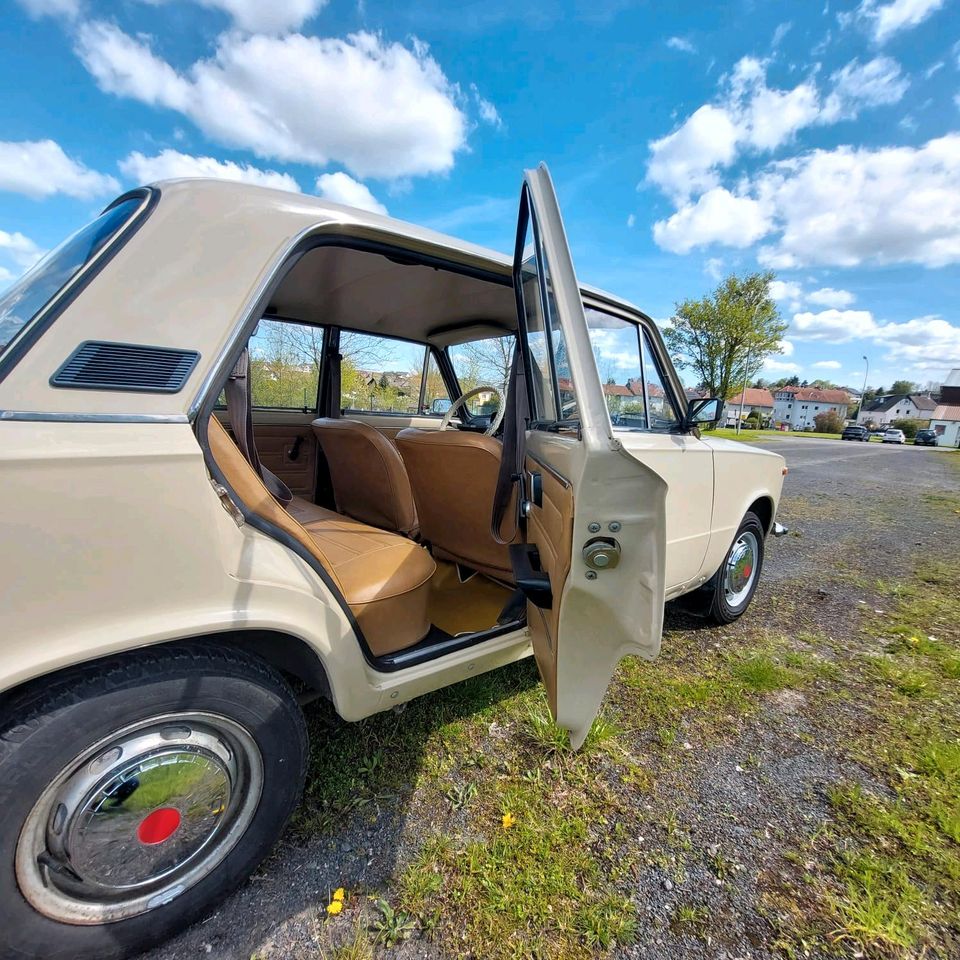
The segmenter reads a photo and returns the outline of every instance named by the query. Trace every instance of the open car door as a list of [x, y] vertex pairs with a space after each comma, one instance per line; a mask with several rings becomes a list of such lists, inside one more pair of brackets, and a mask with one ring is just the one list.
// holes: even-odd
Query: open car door
[[573, 748], [583, 744], [619, 660], [630, 653], [653, 659], [659, 651], [664, 607], [665, 501], [667, 485], [658, 475], [629, 455], [614, 436], [586, 322], [579, 288], [549, 171], [543, 165], [525, 174], [521, 197], [514, 271], [520, 326], [520, 339], [529, 404], [522, 514], [526, 517], [526, 543], [511, 549], [517, 581], [527, 594], [528, 622], [537, 662], [555, 721], [568, 730]]

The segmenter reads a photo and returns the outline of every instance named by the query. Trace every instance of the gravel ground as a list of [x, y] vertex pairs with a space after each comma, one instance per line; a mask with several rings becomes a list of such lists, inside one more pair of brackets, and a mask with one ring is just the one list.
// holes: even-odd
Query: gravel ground
[[[802, 898], [802, 866], [784, 857], [784, 848], [814, 834], [828, 816], [824, 789], [843, 778], [869, 782], [866, 775], [836, 750], [845, 722], [842, 706], [835, 706], [827, 724], [807, 691], [783, 690], [765, 699], [762, 709], [727, 728], [719, 740], [685, 743], [683, 759], [655, 769], [656, 797], [635, 786], [635, 817], [629, 824], [627, 844], [657, 852], [622, 881], [623, 891], [637, 907], [639, 922], [635, 944], [615, 949], [614, 956], [659, 960], [783, 957], [775, 947], [774, 920], [779, 900]], [[959, 518], [925, 500], [925, 495], [960, 491], [960, 472], [949, 454], [929, 449], [788, 438], [763, 445], [786, 456], [790, 470], [779, 515], [792, 534], [769, 544], [761, 588], [747, 617], [723, 631], [709, 630], [680, 610], [669, 609], [663, 647], [682, 652], [721, 642], [730, 645], [762, 628], [800, 635], [806, 629], [852, 644], [859, 610], [881, 602], [868, 586], [875, 578], [892, 576], [919, 554], [935, 559], [955, 554]], [[144, 960], [171, 960], [323, 957], [332, 942], [318, 921], [333, 885], [390, 895], [393, 877], [416, 853], [419, 827], [432, 821], [433, 813], [414, 793], [383, 801], [375, 816], [351, 814], [335, 834], [299, 840], [289, 833], [256, 876], [206, 919], [162, 947], [144, 955]], [[443, 945], [416, 937], [390, 949], [377, 948], [376, 956], [403, 958], [447, 958]], [[710, 915], [708, 932], [676, 924], [680, 903]], [[662, 826], [669, 813], [685, 836], [682, 855]], [[725, 865], [721, 884], [716, 864]]]

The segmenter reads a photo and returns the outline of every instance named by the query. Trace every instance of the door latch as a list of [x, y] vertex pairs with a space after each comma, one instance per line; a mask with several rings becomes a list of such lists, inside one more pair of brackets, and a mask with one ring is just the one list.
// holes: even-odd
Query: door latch
[[211, 476], [210, 481], [212, 486], [226, 512], [230, 515], [238, 527], [242, 527], [245, 523], [245, 519], [243, 514], [232, 499], [227, 489]]
[[617, 540], [613, 538], [597, 537], [587, 541], [583, 547], [582, 554], [584, 561], [589, 568], [599, 571], [613, 569], [619, 564], [621, 548]]

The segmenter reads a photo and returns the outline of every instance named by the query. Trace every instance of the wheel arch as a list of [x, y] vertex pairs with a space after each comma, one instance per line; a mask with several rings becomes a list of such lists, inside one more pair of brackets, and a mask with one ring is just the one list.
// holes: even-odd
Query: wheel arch
[[765, 534], [769, 534], [772, 528], [775, 514], [773, 499], [768, 494], [757, 498], [751, 503], [746, 512], [752, 512], [757, 515]]
[[135, 657], [143, 650], [163, 650], [184, 644], [209, 643], [241, 650], [259, 657], [284, 674], [303, 684], [303, 691], [296, 691], [301, 699], [310, 699], [317, 695], [334, 701], [332, 689], [326, 667], [317, 651], [301, 638], [282, 631], [263, 629], [236, 629], [171, 639], [146, 646], [120, 651], [111, 651], [87, 660], [80, 660], [32, 677], [0, 692], [0, 705], [6, 706], [12, 702], [31, 697], [34, 692], [65, 676], [78, 667], [88, 667], [102, 661], [113, 660], [119, 657]]

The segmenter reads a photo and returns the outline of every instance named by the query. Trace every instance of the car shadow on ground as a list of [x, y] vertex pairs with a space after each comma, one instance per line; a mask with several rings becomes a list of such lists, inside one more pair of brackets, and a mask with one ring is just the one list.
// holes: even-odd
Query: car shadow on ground
[[225, 960], [249, 960], [252, 956], [291, 957], [303, 955], [304, 943], [314, 943], [312, 957], [321, 944], [329, 945], [321, 931], [333, 890], [344, 886], [351, 897], [384, 895], [399, 866], [416, 854], [418, 828], [407, 824], [411, 800], [423, 775], [443, 784], [445, 771], [469, 749], [464, 734], [467, 724], [511, 698], [539, 684], [539, 676], [531, 658], [470, 679], [353, 724], [340, 719], [329, 702], [317, 699], [304, 708], [310, 735], [310, 755], [303, 798], [280, 843], [252, 878], [203, 920], [184, 931], [179, 937], [143, 955], [142, 960], [179, 960], [200, 955]]

